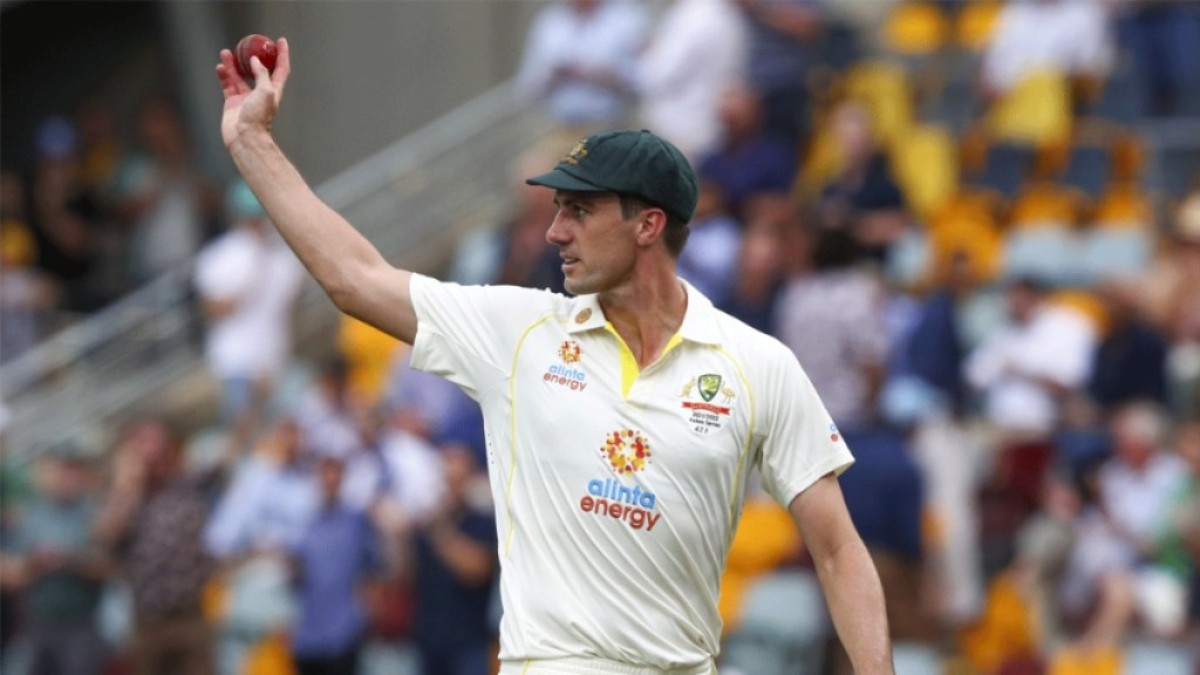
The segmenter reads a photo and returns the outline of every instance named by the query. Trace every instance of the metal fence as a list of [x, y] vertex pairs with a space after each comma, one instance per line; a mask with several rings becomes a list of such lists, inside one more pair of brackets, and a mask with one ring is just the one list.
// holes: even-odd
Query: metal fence
[[[201, 351], [202, 324], [191, 291], [191, 269], [189, 265], [167, 273], [113, 305], [54, 336], [0, 369], [0, 390], [11, 414], [6, 440], [11, 458], [24, 459], [69, 438], [95, 438], [130, 409], [152, 408], [182, 387], [194, 386], [204, 367]], [[421, 272], [437, 271], [460, 234], [506, 216], [512, 195], [508, 168], [512, 159], [546, 135], [547, 127], [529, 111], [510, 86], [502, 84], [319, 186], [316, 192], [364, 233], [393, 262]], [[336, 310], [311, 281], [300, 297], [295, 341], [301, 345], [317, 341], [332, 344], [331, 332], [337, 320]]]

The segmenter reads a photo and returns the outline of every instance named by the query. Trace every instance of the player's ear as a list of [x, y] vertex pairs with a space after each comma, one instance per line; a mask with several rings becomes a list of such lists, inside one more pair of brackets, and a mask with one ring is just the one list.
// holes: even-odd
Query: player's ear
[[637, 240], [639, 245], [648, 246], [660, 239], [666, 227], [667, 219], [665, 212], [657, 208], [648, 208], [641, 213], [637, 228]]

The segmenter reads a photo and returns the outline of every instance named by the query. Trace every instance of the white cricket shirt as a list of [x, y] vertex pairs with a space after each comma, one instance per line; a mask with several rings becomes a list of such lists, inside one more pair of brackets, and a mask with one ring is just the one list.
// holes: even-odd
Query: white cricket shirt
[[[500, 658], [515, 672], [606, 672], [603, 663], [708, 673], [719, 646], [721, 623], [717, 610], [719, 584], [752, 466], [760, 467], [765, 487], [783, 506], [825, 474], [844, 471], [854, 460], [793, 354], [779, 342], [722, 313], [695, 289], [687, 285], [688, 307], [682, 326], [659, 360], [640, 371], [630, 351], [605, 318], [596, 296], [571, 297], [516, 287], [464, 287], [413, 274], [410, 290], [419, 323], [412, 356], [413, 367], [449, 378], [480, 403], [485, 418], [490, 480], [496, 504], [503, 610]], [[578, 666], [580, 657], [598, 663], [594, 670]]]

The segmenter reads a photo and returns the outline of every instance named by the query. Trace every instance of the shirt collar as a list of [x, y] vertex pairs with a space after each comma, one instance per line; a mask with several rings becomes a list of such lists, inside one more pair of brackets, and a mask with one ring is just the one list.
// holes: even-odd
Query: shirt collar
[[[716, 309], [710, 300], [688, 282], [680, 279], [686, 289], [688, 300], [688, 306], [679, 333], [682, 339], [702, 344], [719, 345], [721, 341]], [[606, 325], [607, 321], [596, 294], [578, 296], [573, 299], [568, 317], [567, 332], [572, 334], [602, 328]]]

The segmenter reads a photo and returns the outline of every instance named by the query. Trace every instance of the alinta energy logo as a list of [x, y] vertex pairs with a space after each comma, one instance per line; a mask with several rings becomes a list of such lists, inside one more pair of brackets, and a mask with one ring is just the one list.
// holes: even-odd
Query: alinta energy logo
[[[631, 529], [650, 532], [662, 517], [656, 510], [657, 500], [655, 494], [637, 485], [626, 485], [618, 478], [591, 479], [586, 485], [586, 494], [580, 499], [580, 509], [586, 513], [607, 517], [624, 523]], [[600, 451], [618, 477], [641, 472], [648, 466], [651, 454], [649, 441], [640, 433], [631, 429], [623, 428], [608, 434]]]
[[550, 364], [542, 380], [549, 383], [560, 385], [574, 391], [582, 391], [587, 388], [586, 373], [574, 365], [579, 363], [582, 357], [582, 351], [578, 343], [573, 340], [568, 340], [561, 343], [557, 351], [557, 355], [561, 363]]

